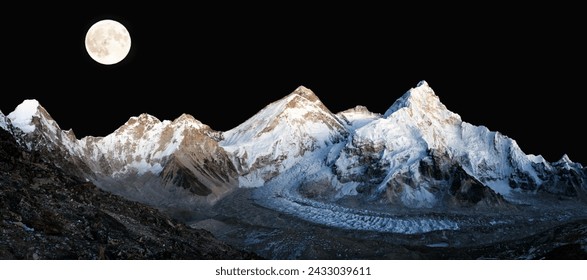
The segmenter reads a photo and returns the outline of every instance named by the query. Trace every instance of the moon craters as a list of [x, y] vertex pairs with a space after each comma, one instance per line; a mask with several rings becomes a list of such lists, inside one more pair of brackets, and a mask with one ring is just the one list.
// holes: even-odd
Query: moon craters
[[113, 20], [102, 20], [91, 26], [86, 35], [85, 41], [86, 49], [91, 58], [102, 64], [108, 65], [117, 63], [124, 59], [130, 50], [131, 41], [129, 33], [123, 25]]

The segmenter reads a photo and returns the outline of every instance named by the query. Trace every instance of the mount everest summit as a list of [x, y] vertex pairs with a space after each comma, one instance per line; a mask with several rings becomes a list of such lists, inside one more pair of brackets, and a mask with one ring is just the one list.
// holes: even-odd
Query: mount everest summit
[[[302, 207], [313, 207], [311, 215], [318, 217], [325, 211], [336, 212], [339, 207], [352, 211], [401, 207], [415, 209], [445, 207], [507, 207], [525, 197], [548, 195], [586, 200], [587, 184], [587, 171], [581, 164], [572, 162], [566, 155], [558, 162], [548, 162], [540, 156], [526, 155], [514, 140], [498, 132], [464, 122], [459, 115], [448, 110], [428, 84], [424, 80], [397, 100], [382, 114], [373, 113], [361, 106], [333, 114], [311, 90], [301, 86], [288, 95], [268, 105], [242, 124], [228, 131], [217, 131], [185, 114], [172, 121], [162, 121], [148, 114], [132, 117], [121, 127], [105, 137], [86, 137], [78, 140], [72, 131], [63, 131], [44, 108], [35, 100], [26, 100], [7, 116], [0, 113], [0, 128], [11, 133], [22, 146], [35, 151], [76, 177], [90, 181], [105, 190], [142, 202], [160, 207], [189, 207], [215, 204], [238, 188], [254, 188], [256, 201], [269, 208], [294, 214]], [[327, 219], [304, 217], [314, 222], [328, 224]]]

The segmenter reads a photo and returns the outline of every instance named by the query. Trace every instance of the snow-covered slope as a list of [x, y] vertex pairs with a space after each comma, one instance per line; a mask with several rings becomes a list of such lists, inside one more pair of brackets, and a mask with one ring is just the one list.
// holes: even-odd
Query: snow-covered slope
[[299, 162], [301, 158], [309, 156], [318, 150], [330, 147], [334, 144], [343, 141], [348, 134], [345, 124], [335, 115], [329, 111], [312, 91], [300, 85], [295, 91], [283, 98], [270, 104], [255, 115], [240, 125], [224, 133], [224, 139], [219, 144], [231, 154], [234, 163], [240, 175], [239, 179], [241, 187], [262, 187], [266, 182]]

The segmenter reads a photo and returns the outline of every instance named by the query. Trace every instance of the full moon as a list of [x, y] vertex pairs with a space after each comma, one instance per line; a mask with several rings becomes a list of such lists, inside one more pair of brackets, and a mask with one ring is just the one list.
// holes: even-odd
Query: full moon
[[119, 22], [112, 20], [101, 20], [92, 25], [87, 32], [85, 39], [85, 43], [86, 49], [90, 57], [99, 63], [106, 65], [110, 65], [115, 64], [121, 61], [126, 57], [130, 50], [131, 44], [131, 38], [126, 28]]

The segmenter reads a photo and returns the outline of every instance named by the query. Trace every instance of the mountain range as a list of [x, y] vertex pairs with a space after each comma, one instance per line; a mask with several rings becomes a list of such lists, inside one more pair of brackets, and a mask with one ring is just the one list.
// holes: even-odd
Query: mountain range
[[101, 190], [91, 183], [82, 181], [72, 176], [37, 152], [24, 149], [7, 130], [0, 129], [0, 260], [9, 259], [64, 259], [68, 260], [87, 259], [258, 259], [256, 255], [241, 251], [219, 241], [206, 230], [190, 228], [156, 209], [140, 203], [134, 202]]
[[[253, 197], [260, 205], [313, 222], [343, 228], [412, 233], [440, 229], [459, 228], [455, 223], [419, 222], [415, 225], [398, 226], [398, 218], [364, 218], [369, 211], [389, 214], [390, 209], [468, 209], [507, 208], [537, 197], [562, 197], [582, 201], [587, 200], [587, 169], [565, 155], [557, 162], [548, 162], [542, 156], [525, 154], [514, 140], [498, 132], [463, 121], [459, 115], [448, 110], [428, 84], [422, 81], [396, 100], [383, 115], [360, 106], [336, 113], [331, 112], [310, 89], [300, 86], [288, 95], [271, 103], [243, 123], [228, 131], [216, 131], [186, 113], [174, 120], [160, 120], [148, 114], [132, 117], [114, 132], [104, 137], [85, 137], [78, 140], [72, 130], [64, 131], [36, 100], [26, 100], [7, 115], [0, 113], [0, 128], [12, 135], [18, 144], [80, 180], [90, 182], [102, 189], [129, 199], [164, 209], [194, 209], [214, 205], [237, 189], [250, 188], [255, 190]], [[344, 212], [351, 216], [338, 215]]]

